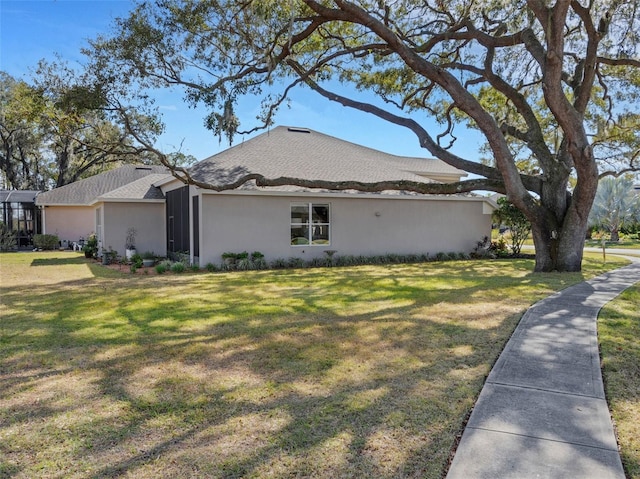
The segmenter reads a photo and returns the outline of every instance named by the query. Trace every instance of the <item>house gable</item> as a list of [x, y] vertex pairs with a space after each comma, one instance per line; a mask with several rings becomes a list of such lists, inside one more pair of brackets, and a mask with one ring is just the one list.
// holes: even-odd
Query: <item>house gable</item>
[[[150, 175], [169, 175], [169, 170], [163, 166], [129, 165], [125, 165], [118, 168], [45, 192], [41, 193], [36, 199], [36, 204], [43, 206], [62, 205], [88, 206], [94, 204], [98, 198], [111, 193]], [[139, 183], [136, 188], [143, 188], [144, 183]]]
[[[100, 246], [115, 246], [124, 241], [115, 224], [124, 223], [134, 225], [149, 216], [158, 216], [158, 220], [151, 223], [160, 225], [164, 229], [163, 207], [164, 197], [160, 188], [153, 185], [170, 175], [168, 169], [162, 166], [124, 165], [124, 166], [39, 194], [35, 203], [40, 206], [43, 212], [43, 228], [45, 232], [55, 234], [63, 241], [74, 242], [85, 238], [92, 233], [98, 234]], [[130, 208], [105, 208], [106, 204], [130, 203]], [[154, 226], [143, 226], [146, 230], [158, 236]], [[145, 205], [148, 205], [147, 212], [143, 212]], [[164, 247], [164, 239], [160, 244]], [[157, 203], [162, 205], [151, 206]], [[157, 248], [156, 243], [152, 245]]]

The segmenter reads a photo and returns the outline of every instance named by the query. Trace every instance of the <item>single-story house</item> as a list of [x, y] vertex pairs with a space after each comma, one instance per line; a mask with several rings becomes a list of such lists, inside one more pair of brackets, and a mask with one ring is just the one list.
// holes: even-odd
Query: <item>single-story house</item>
[[[267, 259], [298, 257], [306, 260], [324, 256], [324, 251], [335, 250], [338, 255], [374, 255], [390, 253], [404, 254], [450, 252], [470, 252], [478, 240], [490, 235], [491, 215], [495, 205], [490, 198], [471, 195], [427, 195], [396, 191], [373, 193], [314, 189], [295, 186], [260, 187], [252, 180], [235, 189], [219, 191], [187, 184], [157, 167], [112, 189], [95, 187], [106, 182], [101, 176], [110, 174], [122, 177], [139, 173], [138, 167], [128, 166], [66, 186], [67, 192], [56, 194], [56, 190], [39, 195], [38, 204], [44, 206], [43, 225], [48, 233], [54, 227], [60, 231], [65, 217], [82, 212], [85, 231], [89, 226], [97, 233], [102, 245], [123, 252], [126, 230], [131, 226], [138, 228], [137, 250], [159, 253], [188, 252], [192, 261], [200, 264], [219, 263], [224, 252], [261, 251]], [[372, 182], [403, 180], [419, 182], [456, 182], [467, 174], [439, 160], [396, 156], [342, 140], [305, 128], [278, 127], [210, 157], [189, 168], [189, 174], [196, 184], [220, 186], [231, 184], [248, 175], [256, 174], [269, 178], [291, 177], [311, 180]], [[89, 186], [97, 189], [88, 193]]]
[[165, 199], [161, 190], [152, 184], [156, 181], [170, 176], [168, 168], [157, 166], [135, 165], [127, 165], [39, 194], [36, 199], [36, 204], [41, 208], [42, 228], [44, 233], [57, 235], [63, 244], [81, 243], [94, 233], [99, 237], [99, 247], [110, 248], [123, 254], [127, 229], [133, 227], [137, 230], [136, 245], [139, 251], [153, 251], [160, 255], [166, 255], [164, 214], [165, 210]]

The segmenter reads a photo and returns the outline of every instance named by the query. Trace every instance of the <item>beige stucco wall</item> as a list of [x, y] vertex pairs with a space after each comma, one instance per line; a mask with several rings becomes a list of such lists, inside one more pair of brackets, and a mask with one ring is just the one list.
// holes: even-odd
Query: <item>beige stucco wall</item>
[[[324, 256], [323, 250], [337, 250], [337, 255], [373, 255], [389, 253], [408, 254], [412, 253], [471, 252], [477, 241], [490, 234], [491, 220], [490, 208], [483, 208], [483, 201], [464, 198], [459, 200], [414, 198], [390, 199], [339, 197], [289, 197], [203, 194], [201, 203], [200, 264], [220, 263], [222, 252], [261, 251], [268, 259], [295, 257], [306, 259]], [[292, 202], [330, 203], [331, 244], [326, 246], [290, 246], [290, 206]]]
[[95, 232], [95, 215], [93, 206], [47, 206], [43, 208], [43, 225], [44, 233], [57, 235], [61, 241], [77, 241], [81, 238], [87, 238], [91, 233]]
[[165, 208], [164, 203], [136, 203], [132, 202], [124, 203], [109, 202], [96, 205], [102, 208], [103, 234], [102, 246], [106, 248], [110, 247], [121, 255], [125, 254], [125, 241], [128, 228], [133, 227], [137, 230], [136, 241], [136, 249], [139, 254], [147, 251], [151, 251], [160, 256], [166, 255], [165, 216]]

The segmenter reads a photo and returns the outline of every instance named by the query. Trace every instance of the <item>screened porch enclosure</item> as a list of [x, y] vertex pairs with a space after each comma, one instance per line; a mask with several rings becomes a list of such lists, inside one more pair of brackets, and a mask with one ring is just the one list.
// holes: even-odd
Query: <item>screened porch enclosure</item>
[[35, 198], [39, 191], [23, 190], [15, 190], [7, 191], [0, 191], [0, 211], [1, 215], [0, 219], [16, 236], [16, 243], [18, 248], [28, 248], [33, 247], [33, 235], [41, 233], [41, 218], [40, 211], [35, 204]]

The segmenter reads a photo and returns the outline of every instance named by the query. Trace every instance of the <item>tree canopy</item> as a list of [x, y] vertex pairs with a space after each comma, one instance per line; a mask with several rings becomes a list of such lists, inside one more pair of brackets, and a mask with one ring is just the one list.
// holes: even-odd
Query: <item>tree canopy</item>
[[[327, 99], [373, 115], [411, 130], [429, 154], [472, 174], [472, 179], [448, 185], [398, 184], [395, 188], [427, 193], [454, 193], [482, 190], [504, 193], [530, 220], [536, 249], [536, 270], [579, 271], [588, 218], [599, 178], [637, 170], [640, 147], [640, 117], [637, 111], [640, 88], [640, 61], [638, 55], [640, 24], [639, 1], [518, 0], [329, 1], [301, 0], [282, 2], [271, 0], [163, 0], [139, 3], [128, 17], [117, 20], [112, 34], [95, 39], [90, 52], [95, 68], [106, 80], [144, 87], [183, 86], [187, 101], [208, 108], [204, 122], [214, 133], [228, 138], [273, 124], [275, 114], [293, 88], [304, 85]], [[478, 129], [484, 136], [487, 161], [462, 157], [450, 151], [460, 125]], [[261, 101], [262, 108], [257, 123], [243, 130], [233, 110], [238, 100], [249, 97]], [[427, 131], [425, 117], [434, 118], [441, 127], [438, 131]], [[257, 178], [258, 185], [276, 184], [283, 179]], [[375, 191], [376, 185], [361, 185], [361, 189]], [[303, 179], [287, 178], [289, 184]]]
[[86, 75], [81, 75], [71, 70], [64, 63], [49, 63], [41, 62], [32, 83], [16, 79], [0, 71], [0, 170], [6, 187], [18, 189], [45, 189], [62, 186], [77, 180], [126, 163], [158, 163], [157, 155], [152, 155], [136, 140], [136, 136], [145, 135], [151, 141], [161, 130], [161, 126], [154, 117], [130, 109], [128, 128], [123, 122], [112, 102], [113, 98], [108, 85], [98, 83]]

